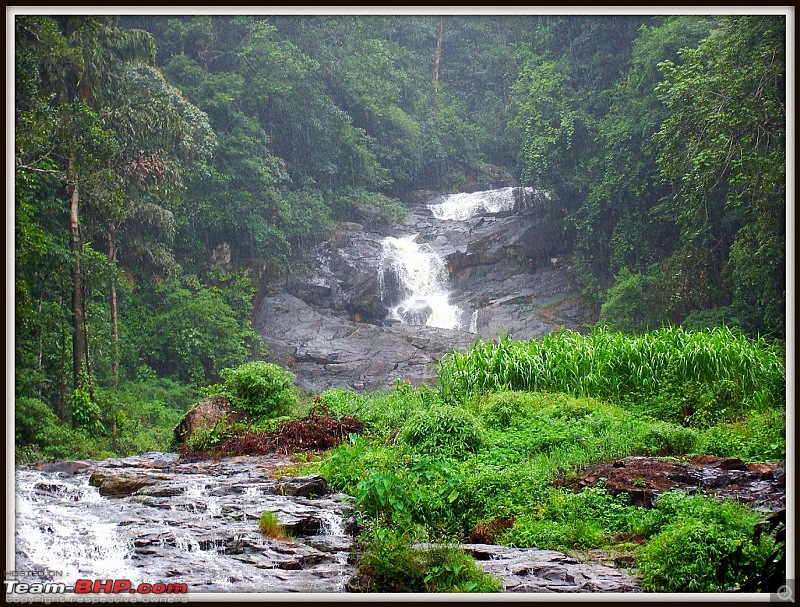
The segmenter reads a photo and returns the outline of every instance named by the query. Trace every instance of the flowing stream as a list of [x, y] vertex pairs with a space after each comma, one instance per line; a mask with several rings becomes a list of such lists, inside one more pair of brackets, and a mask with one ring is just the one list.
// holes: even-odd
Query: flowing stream
[[[289, 462], [270, 456], [230, 458], [216, 462], [178, 463], [176, 454], [148, 454], [131, 458], [91, 462], [76, 475], [53, 469], [16, 468], [16, 570], [55, 572], [54, 581], [72, 585], [79, 579], [123, 579], [138, 583], [186, 583], [190, 592], [342, 592], [354, 569], [348, 562], [350, 540], [345, 531], [346, 496], [327, 492], [323, 495], [292, 495], [295, 480], [273, 478], [270, 472]], [[92, 473], [147, 483], [145, 487], [123, 497], [107, 497], [88, 482]], [[293, 539], [280, 542], [259, 532], [259, 519], [263, 511], [273, 511]], [[27, 583], [43, 581], [41, 577], [29, 574], [18, 578]]]

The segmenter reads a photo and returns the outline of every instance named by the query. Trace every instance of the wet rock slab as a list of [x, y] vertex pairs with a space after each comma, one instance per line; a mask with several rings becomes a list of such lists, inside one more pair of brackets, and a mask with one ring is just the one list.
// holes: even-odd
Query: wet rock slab
[[381, 326], [344, 320], [318, 311], [309, 304], [287, 293], [282, 293], [265, 298], [260, 305], [255, 323], [270, 354], [271, 360], [287, 368], [295, 374], [298, 385], [308, 391], [321, 391], [330, 387], [345, 387], [368, 390], [392, 385], [397, 379], [419, 383], [434, 376], [434, 364], [440, 356], [455, 349], [465, 348], [472, 344], [476, 336], [468, 333], [428, 327], [414, 327], [403, 325]]
[[637, 456], [632, 456], [609, 462], [598, 463], [587, 468], [576, 478], [560, 480], [559, 484], [578, 490], [601, 485], [614, 495], [623, 492], [628, 493], [632, 504], [647, 507], [654, 507], [659, 494], [674, 490], [700, 492], [706, 495], [734, 499], [764, 511], [776, 511], [786, 506], [786, 491], [785, 472], [778, 463], [755, 463], [747, 464], [737, 458], [727, 458], [705, 455], [690, 456], [684, 461]]
[[462, 548], [476, 559], [477, 563], [484, 571], [501, 579], [504, 592], [547, 593], [578, 593], [601, 592], [612, 593], [635, 592], [640, 588], [639, 581], [623, 570], [603, 565], [594, 565], [582, 563], [560, 552], [549, 550], [512, 548], [485, 544], [466, 544]]

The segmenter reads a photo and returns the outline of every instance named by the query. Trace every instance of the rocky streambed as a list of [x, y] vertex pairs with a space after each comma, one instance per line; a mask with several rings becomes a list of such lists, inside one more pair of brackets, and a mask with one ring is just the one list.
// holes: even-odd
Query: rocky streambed
[[[291, 463], [287, 457], [276, 455], [237, 457], [188, 463], [179, 463], [177, 454], [151, 453], [140, 456], [94, 462], [44, 462], [16, 469], [17, 570], [47, 570], [59, 572], [67, 585], [78, 579], [127, 579], [135, 583], [187, 583], [190, 592], [341, 592], [356, 569], [347, 561], [351, 541], [346, 532], [347, 496], [331, 492], [322, 477], [281, 478], [280, 469]], [[273, 512], [294, 538], [290, 541], [275, 540], [260, 533], [259, 520], [263, 511]]]

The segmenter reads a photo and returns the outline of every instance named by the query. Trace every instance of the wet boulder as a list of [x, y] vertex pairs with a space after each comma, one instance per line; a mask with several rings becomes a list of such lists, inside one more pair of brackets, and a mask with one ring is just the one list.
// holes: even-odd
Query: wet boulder
[[282, 495], [306, 497], [313, 499], [330, 493], [330, 488], [326, 480], [322, 476], [316, 475], [311, 476], [299, 477], [281, 477], [279, 481], [278, 493]]
[[117, 497], [132, 495], [147, 486], [155, 484], [155, 479], [149, 477], [141, 474], [135, 474], [123, 472], [103, 473], [105, 472], [95, 472], [90, 477], [89, 484], [97, 488], [102, 496]]
[[175, 441], [181, 445], [192, 432], [202, 427], [211, 428], [216, 424], [225, 419], [229, 422], [240, 422], [247, 421], [252, 418], [248, 413], [232, 405], [226, 396], [216, 395], [202, 400], [195, 404], [193, 408], [188, 411], [176, 427], [174, 431]]

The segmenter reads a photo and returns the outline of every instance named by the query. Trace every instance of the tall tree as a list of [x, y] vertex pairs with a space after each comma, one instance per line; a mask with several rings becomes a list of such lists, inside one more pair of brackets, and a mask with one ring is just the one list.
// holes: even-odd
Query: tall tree
[[[732, 303], [746, 330], [781, 337], [785, 334], [786, 92], [786, 24], [784, 16], [761, 15], [728, 17], [721, 28], [693, 49], [681, 50], [682, 66], [669, 61], [663, 63], [664, 81], [658, 88], [671, 112], [656, 137], [661, 147], [658, 161], [662, 177], [671, 185], [682, 234], [682, 246], [676, 256], [673, 274], [680, 279], [672, 296], [681, 299], [687, 309]], [[732, 288], [719, 279], [728, 275], [733, 279]]]
[[[89, 351], [86, 341], [88, 331], [84, 313], [81, 261], [82, 250], [81, 203], [84, 196], [95, 201], [114, 198], [120, 186], [113, 162], [121, 153], [118, 137], [120, 122], [108, 119], [114, 113], [109, 108], [119, 101], [125, 88], [120, 86], [131, 76], [130, 66], [152, 64], [156, 48], [151, 36], [142, 30], [123, 30], [117, 27], [114, 19], [95, 17], [17, 17], [16, 30], [20, 53], [35, 69], [36, 78], [26, 83], [36, 93], [28, 103], [18, 104], [17, 129], [26, 134], [18, 140], [16, 164], [18, 172], [43, 172], [64, 182], [68, 196], [72, 289], [73, 385], [78, 388], [84, 359], [89, 366]], [[171, 128], [169, 117], [161, 113], [164, 133]], [[109, 128], [110, 122], [117, 130]]]
[[435, 85], [439, 82], [439, 71], [444, 37], [445, 15], [440, 16], [439, 33], [438, 31], [436, 50], [433, 71], [432, 83]]

